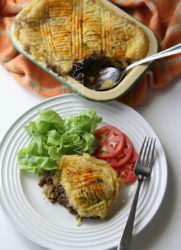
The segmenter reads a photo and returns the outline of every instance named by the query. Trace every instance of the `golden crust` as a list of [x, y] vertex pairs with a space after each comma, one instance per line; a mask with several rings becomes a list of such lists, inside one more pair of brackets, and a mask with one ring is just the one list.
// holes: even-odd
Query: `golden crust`
[[90, 56], [94, 53], [98, 53], [103, 52], [104, 55], [111, 58], [115, 58], [121, 62], [125, 63], [127, 59], [136, 60], [145, 57], [148, 50], [148, 42], [145, 34], [141, 27], [131, 22], [124, 17], [116, 14], [102, 5], [98, 0], [34, 0], [25, 11], [21, 13], [17, 19], [15, 33], [16, 38], [18, 39], [23, 49], [27, 51], [31, 54], [32, 58], [42, 63], [48, 67], [49, 65], [53, 65], [58, 73], [67, 74], [72, 68], [74, 61], [80, 61], [86, 57]]
[[69, 203], [78, 213], [79, 217], [96, 217], [105, 218], [112, 208], [118, 199], [120, 194], [119, 190], [120, 188], [120, 180], [117, 176], [116, 172], [111, 168], [109, 164], [102, 160], [99, 160], [89, 154], [85, 154], [80, 156], [74, 155], [69, 155], [63, 156], [60, 162], [61, 178], [61, 184], [64, 188], [67, 194], [69, 199]]

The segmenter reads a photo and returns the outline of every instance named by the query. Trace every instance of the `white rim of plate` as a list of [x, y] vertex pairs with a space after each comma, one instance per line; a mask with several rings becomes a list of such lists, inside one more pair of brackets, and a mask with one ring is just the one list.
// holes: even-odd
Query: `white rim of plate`
[[[160, 206], [164, 196], [167, 184], [167, 162], [164, 150], [158, 137], [154, 131], [144, 118], [133, 109], [126, 105], [115, 101], [108, 103], [97, 103], [86, 100], [72, 94], [65, 94], [67, 95], [53, 97], [41, 102], [30, 109], [21, 116], [14, 122], [5, 135], [0, 145], [0, 163], [1, 169], [0, 176], [1, 180], [0, 187], [0, 201], [5, 213], [12, 223], [13, 226], [25, 237], [41, 246], [55, 250], [62, 249], [96, 249], [109, 249], [116, 246], [119, 240], [125, 225], [131, 205], [132, 198], [115, 215], [99, 224], [99, 220], [87, 228], [81, 227], [76, 227], [74, 221], [72, 228], [60, 225], [55, 223], [51, 223], [41, 216], [30, 204], [23, 190], [21, 176], [19, 169], [17, 168], [16, 153], [19, 149], [26, 145], [30, 140], [24, 129], [24, 125], [38, 117], [38, 109], [55, 109], [60, 115], [66, 113], [76, 114], [85, 109], [95, 109], [100, 116], [103, 117], [103, 122], [107, 124], [111, 124], [119, 128], [123, 131], [130, 137], [137, 152], [139, 151], [144, 137], [148, 136], [156, 138], [156, 159], [150, 180], [143, 183], [137, 207], [134, 230], [135, 235], [145, 228], [155, 215]], [[130, 188], [135, 189], [136, 187], [134, 183]], [[131, 198], [134, 194], [134, 191], [132, 190]]]

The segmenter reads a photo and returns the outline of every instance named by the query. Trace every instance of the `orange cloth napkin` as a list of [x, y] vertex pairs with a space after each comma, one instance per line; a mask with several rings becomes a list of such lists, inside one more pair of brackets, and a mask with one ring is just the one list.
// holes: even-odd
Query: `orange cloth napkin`
[[[14, 17], [30, 0], [0, 0], [0, 62], [14, 77], [19, 83], [30, 88], [42, 96], [49, 97], [66, 93], [72, 93], [72, 91], [66, 87], [43, 70], [27, 59], [16, 51], [11, 42], [9, 36], [9, 29], [11, 22]], [[160, 42], [161, 50], [168, 48], [176, 44], [181, 42], [181, 0], [109, 0], [116, 4], [133, 16], [151, 28], [156, 34]], [[119, 100], [132, 106], [143, 102], [145, 98], [148, 84], [155, 88], [159, 88], [164, 86], [175, 78], [181, 75], [181, 54], [172, 56], [156, 61], [147, 74], [146, 74], [123, 96]]]

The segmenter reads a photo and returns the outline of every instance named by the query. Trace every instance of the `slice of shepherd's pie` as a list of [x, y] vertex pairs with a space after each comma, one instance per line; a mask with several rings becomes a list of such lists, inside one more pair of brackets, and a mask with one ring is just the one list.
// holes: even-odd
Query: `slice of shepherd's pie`
[[66, 207], [69, 211], [78, 216], [78, 218], [89, 217], [99, 217], [103, 219], [107, 216], [117, 201], [119, 197], [120, 193], [120, 188], [123, 184], [122, 179], [117, 177], [116, 171], [106, 162], [102, 160], [99, 160], [92, 156], [88, 154], [84, 154], [82, 155], [64, 155], [60, 161], [59, 168], [53, 176], [49, 176], [45, 178], [41, 179], [39, 185], [43, 186], [43, 192], [46, 198], [50, 199], [53, 203], [57, 201], [60, 204]]
[[146, 35], [140, 26], [104, 6], [99, 0], [34, 0], [28, 7], [20, 13], [16, 19], [14, 34], [22, 49], [35, 60], [57, 74], [65, 77], [67, 75], [74, 77], [75, 65], [81, 66], [84, 75], [89, 75], [85, 79], [84, 83], [88, 81], [91, 85], [91, 79], [89, 76], [90, 66], [95, 65], [91, 71], [95, 71], [98, 67], [115, 66], [121, 68], [126, 66], [133, 61], [138, 60], [146, 56], [148, 49], [148, 41]]

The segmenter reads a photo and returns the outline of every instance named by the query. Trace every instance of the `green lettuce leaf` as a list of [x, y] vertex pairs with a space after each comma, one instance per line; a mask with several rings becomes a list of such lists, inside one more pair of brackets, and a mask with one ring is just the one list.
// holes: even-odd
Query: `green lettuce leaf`
[[56, 112], [52, 110], [40, 110], [39, 113], [40, 114], [38, 119], [29, 123], [25, 128], [28, 134], [31, 136], [32, 140], [26, 147], [21, 149], [17, 154], [18, 163], [18, 167], [32, 173], [36, 173], [39, 177], [48, 171], [53, 171], [58, 168], [58, 162], [63, 155], [77, 154], [81, 154], [85, 152], [92, 154], [95, 150], [97, 146], [97, 140], [94, 134], [98, 124], [102, 121], [102, 118], [97, 115], [95, 110], [88, 110], [80, 112], [77, 116], [67, 115], [62, 118]]

